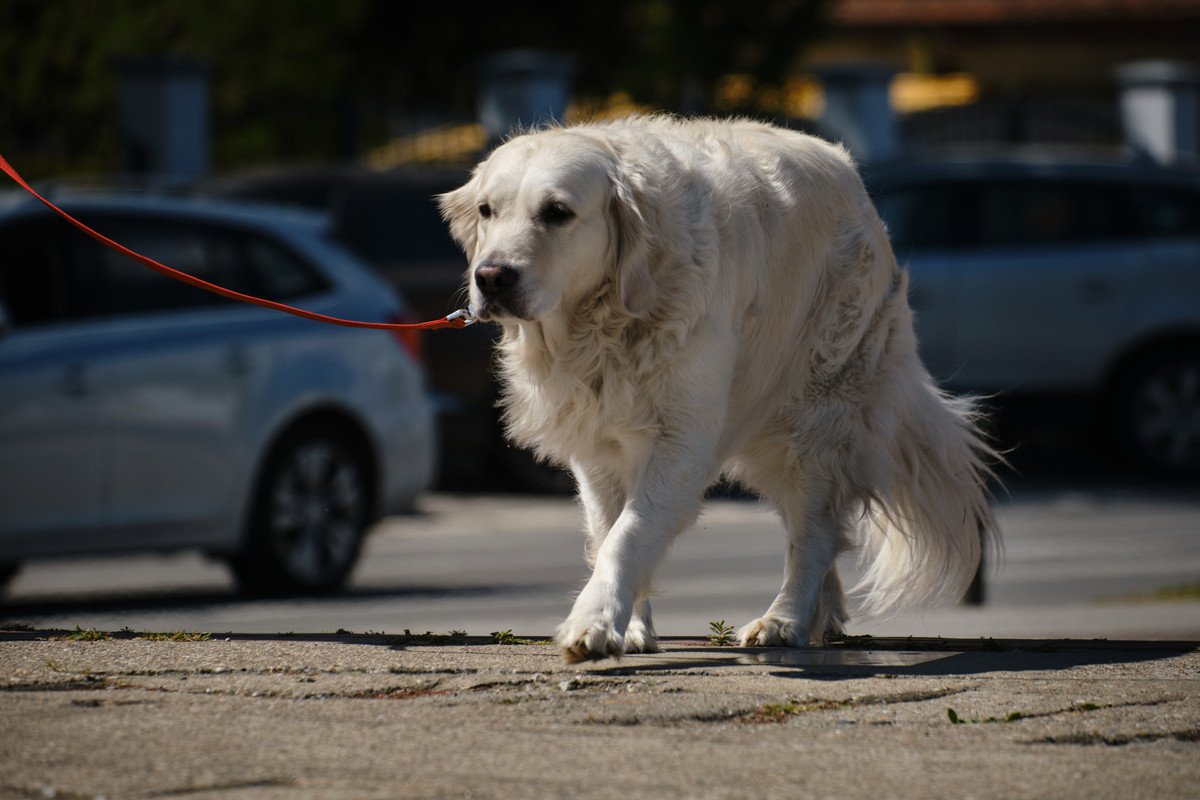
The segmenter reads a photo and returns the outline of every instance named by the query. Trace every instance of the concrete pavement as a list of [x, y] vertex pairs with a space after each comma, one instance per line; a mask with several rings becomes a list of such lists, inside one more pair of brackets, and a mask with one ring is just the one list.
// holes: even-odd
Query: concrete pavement
[[57, 639], [45, 631], [0, 633], [0, 798], [503, 798], [742, 798], [751, 797], [944, 798], [1119, 798], [1200, 796], [1200, 656], [1195, 643], [1025, 640], [851, 639], [826, 649], [737, 649], [694, 639], [667, 639], [663, 653], [570, 667], [546, 644], [494, 644], [489, 637], [447, 640], [357, 635], [232, 636], [197, 642], [147, 641], [124, 634], [101, 642]]

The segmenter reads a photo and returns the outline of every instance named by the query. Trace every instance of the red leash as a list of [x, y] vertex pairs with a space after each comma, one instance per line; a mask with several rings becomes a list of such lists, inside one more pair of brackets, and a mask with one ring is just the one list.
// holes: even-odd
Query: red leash
[[233, 300], [273, 309], [315, 321], [347, 327], [384, 330], [431, 330], [447, 328], [464, 328], [474, 323], [475, 319], [468, 309], [456, 311], [442, 319], [419, 323], [398, 323], [368, 322], [339, 318], [308, 311], [285, 304], [234, 291], [209, 282], [163, 264], [136, 252], [101, 234], [73, 217], [35, 191], [0, 154], [0, 169], [32, 195], [68, 222], [101, 243], [159, 273], [187, 284]]

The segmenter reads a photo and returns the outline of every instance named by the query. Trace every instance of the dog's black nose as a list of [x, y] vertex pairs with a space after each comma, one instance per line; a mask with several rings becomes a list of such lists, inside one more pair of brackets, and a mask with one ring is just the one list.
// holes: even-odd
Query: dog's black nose
[[518, 271], [508, 265], [500, 264], [485, 263], [476, 268], [475, 275], [475, 282], [479, 289], [487, 296], [498, 296], [508, 293], [516, 283], [519, 277]]

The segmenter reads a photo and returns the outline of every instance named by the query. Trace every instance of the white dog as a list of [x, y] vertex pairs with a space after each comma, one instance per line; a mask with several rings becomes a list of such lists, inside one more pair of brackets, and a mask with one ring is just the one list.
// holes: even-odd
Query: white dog
[[765, 614], [740, 630], [742, 646], [805, 646], [841, 629], [848, 616], [834, 557], [854, 542], [863, 546], [865, 610], [876, 613], [963, 592], [994, 529], [985, 486], [991, 450], [978, 434], [969, 405], [940, 394], [918, 357], [904, 271], [898, 268], [883, 226], [846, 151], [809, 136], [753, 122], [639, 117], [611, 123], [548, 130], [514, 137], [479, 165], [468, 184], [439, 198], [453, 235], [467, 253], [470, 297], [479, 319], [499, 322], [504, 417], [511, 439], [574, 471], [584, 512], [591, 575], [556, 637], [568, 662], [657, 650], [649, 605], [652, 577], [674, 538], [696, 519], [705, 489], [723, 475], [746, 484], [776, 506], [789, 532], [783, 587]]

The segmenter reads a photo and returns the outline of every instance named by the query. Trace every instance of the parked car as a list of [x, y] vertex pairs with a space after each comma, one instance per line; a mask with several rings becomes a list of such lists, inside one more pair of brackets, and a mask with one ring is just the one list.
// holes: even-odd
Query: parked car
[[[198, 549], [228, 561], [241, 588], [252, 593], [327, 592], [344, 584], [357, 559], [364, 530], [380, 515], [408, 508], [432, 479], [436, 447], [432, 408], [421, 367], [408, 348], [410, 341], [386, 332], [334, 327], [227, 300], [170, 280], [96, 243], [32, 200], [0, 207], [0, 577], [11, 577], [22, 560], [44, 556]], [[67, 211], [136, 251], [224, 286], [338, 316], [389, 321], [410, 313], [394, 291], [329, 238], [327, 219], [221, 202], [96, 193], [55, 197]]]
[[[465, 299], [465, 256], [451, 238], [436, 206], [435, 195], [460, 187], [469, 177], [465, 170], [421, 168], [377, 172], [351, 166], [329, 166], [259, 171], [212, 180], [203, 189], [215, 195], [322, 211], [331, 215], [331, 235], [399, 289], [423, 319], [438, 318], [460, 307]], [[562, 492], [574, 488], [568, 473], [539, 463], [526, 451], [512, 447], [504, 439], [496, 406], [499, 388], [493, 371], [492, 350], [497, 331], [493, 325], [478, 325], [448, 334], [433, 334], [424, 338], [428, 374], [437, 402], [442, 444], [440, 483], [445, 486], [501, 486], [524, 490]]]
[[1200, 171], [1137, 163], [1070, 161], [1034, 154], [1003, 157], [953, 157], [880, 166], [867, 170], [866, 179], [891, 233], [897, 256], [911, 270], [911, 290], [922, 354], [935, 376], [950, 389], [1024, 397], [1064, 398], [1077, 418], [1092, 412], [1115, 445], [1142, 465], [1178, 473], [1200, 473]]

